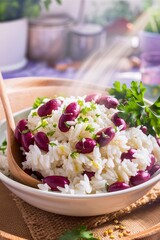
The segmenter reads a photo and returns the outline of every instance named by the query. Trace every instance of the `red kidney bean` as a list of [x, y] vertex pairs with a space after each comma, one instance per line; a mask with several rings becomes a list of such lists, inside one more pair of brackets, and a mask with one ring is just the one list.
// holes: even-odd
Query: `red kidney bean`
[[117, 99], [113, 97], [109, 96], [103, 96], [101, 97], [95, 102], [101, 105], [105, 105], [105, 107], [109, 109], [112, 108], [116, 108], [117, 107], [119, 103]]
[[140, 170], [138, 171], [136, 176], [132, 176], [130, 179], [130, 181], [131, 185], [135, 186], [143, 183], [149, 180], [150, 178], [150, 174], [146, 171]]
[[109, 142], [113, 139], [115, 135], [115, 131], [114, 128], [110, 127], [106, 128], [105, 128], [100, 131], [97, 133], [96, 134], [96, 139], [97, 143], [101, 146], [100, 147], [106, 146], [105, 145], [109, 144]]
[[126, 130], [126, 126], [127, 126], [125, 121], [123, 120], [125, 119], [119, 118], [117, 113], [115, 113], [112, 118], [112, 120], [116, 127], [117, 126], [120, 127], [118, 126], [123, 126], [121, 130]]
[[147, 135], [148, 130], [146, 126], [141, 126], [140, 128], [143, 133]]
[[92, 101], [96, 102], [99, 98], [100, 96], [97, 94], [93, 94], [95, 93], [88, 95], [85, 97], [85, 102], [91, 102]]
[[90, 153], [91, 153], [96, 145], [96, 141], [90, 138], [85, 138], [83, 139], [77, 143], [75, 147], [79, 153], [85, 153], [83, 154]]
[[33, 172], [33, 173], [37, 178], [38, 180], [42, 180], [43, 178], [42, 174], [40, 172], [36, 171]]
[[33, 173], [32, 169], [30, 169], [26, 168], [25, 170], [24, 168], [24, 172], [31, 176]]
[[84, 175], [85, 173], [88, 177], [90, 181], [91, 179], [95, 174], [95, 172], [84, 171], [83, 174]]
[[28, 123], [26, 119], [21, 119], [23, 120], [20, 120], [16, 126], [15, 133], [14, 132], [15, 137], [19, 144], [21, 144], [21, 134], [23, 130], [27, 130], [28, 129], [27, 124]]
[[22, 155], [22, 162], [23, 162], [27, 161], [26, 156], [27, 155]]
[[150, 171], [155, 163], [155, 158], [153, 154], [150, 154], [150, 161], [151, 159], [150, 164], [151, 165], [147, 166], [146, 170], [149, 171]]
[[123, 190], [130, 188], [130, 187], [127, 183], [123, 182], [116, 182], [114, 183], [107, 187], [109, 188], [107, 189], [109, 193], [110, 192], [111, 192]]
[[67, 125], [67, 121], [73, 121], [74, 120], [72, 115], [68, 114], [68, 115], [64, 113], [65, 114], [62, 114], [59, 120], [58, 125], [59, 129], [63, 132], [65, 132], [69, 131], [69, 130], [71, 126]]
[[28, 132], [21, 135], [21, 144], [25, 151], [28, 152], [29, 150], [29, 146], [34, 144], [34, 137], [32, 133], [30, 132]]
[[160, 169], [160, 164], [157, 164], [153, 165], [153, 166], [151, 170], [149, 170], [150, 175], [152, 175], [157, 171]]
[[44, 178], [43, 179], [42, 181], [43, 183], [47, 183], [52, 190], [54, 191], [58, 191], [60, 190], [56, 187], [60, 187], [64, 188], [66, 183], [68, 186], [70, 183], [67, 177], [60, 176], [56, 176], [56, 175], [54, 176], [48, 176]]
[[132, 148], [131, 149], [130, 148], [126, 154], [125, 152], [121, 154], [121, 160], [123, 161], [125, 159], [129, 159], [130, 160], [134, 159], [133, 155], [137, 152], [137, 150]]
[[42, 174], [40, 172], [36, 171], [32, 171], [32, 169], [25, 169], [24, 172], [31, 176], [32, 175], [34, 175], [38, 180], [42, 180], [43, 178]]
[[69, 130], [71, 126], [69, 126], [67, 125], [67, 121], [74, 121], [76, 119], [80, 112], [80, 106], [75, 102], [73, 102], [69, 104], [66, 108], [64, 112], [61, 116], [59, 120], [58, 126], [59, 128], [62, 132], [66, 132], [69, 131]]
[[160, 138], [156, 138], [157, 143], [159, 146], [160, 148]]
[[56, 110], [60, 107], [62, 103], [61, 100], [57, 99], [54, 99], [50, 100], [41, 106], [39, 107], [38, 112], [37, 110], [39, 116], [42, 117], [49, 115], [52, 113], [52, 110]]
[[47, 136], [44, 132], [39, 132], [37, 133], [36, 133], [34, 137], [35, 141], [35, 144], [42, 150], [48, 152], [49, 150], [49, 140]]
[[73, 117], [73, 121], [76, 117], [77, 119], [78, 114], [79, 116], [80, 110], [80, 106], [76, 103], [78, 102], [73, 102], [69, 104], [66, 108], [64, 113], [67, 114], [71, 114]]
[[113, 123], [115, 122], [117, 118], [119, 118], [118, 114], [120, 113], [118, 112], [116, 112], [112, 117], [111, 119]]

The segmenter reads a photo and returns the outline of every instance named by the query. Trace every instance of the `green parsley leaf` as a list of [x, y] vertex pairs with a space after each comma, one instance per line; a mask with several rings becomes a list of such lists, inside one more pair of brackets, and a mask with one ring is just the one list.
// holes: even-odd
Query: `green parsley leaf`
[[48, 125], [48, 123], [46, 119], [42, 119], [41, 122], [41, 127], [44, 128]]
[[74, 159], [76, 159], [79, 155], [79, 153], [77, 152], [73, 152], [69, 155]]
[[142, 82], [138, 82], [132, 81], [130, 88], [127, 87], [126, 84], [122, 84], [119, 82], [115, 82], [114, 84], [114, 88], [112, 88], [109, 92], [110, 94], [115, 96], [119, 101], [120, 103], [117, 108], [120, 112], [118, 114], [119, 117], [123, 118], [130, 127], [139, 126], [139, 125], [146, 126], [148, 134], [150, 134], [154, 136], [160, 136], [160, 96], [150, 107], [149, 104], [144, 100], [144, 96], [146, 89], [143, 85]]
[[156, 114], [160, 115], [160, 95], [159, 97], [150, 107], [151, 110]]
[[6, 139], [5, 139], [0, 146], [0, 152], [1, 150], [2, 154], [5, 154], [5, 152], [7, 148], [7, 143]]
[[98, 239], [94, 237], [92, 232], [87, 230], [88, 229], [84, 226], [80, 226], [82, 227], [75, 228], [72, 230], [66, 232], [61, 236], [57, 239], [60, 240], [78, 240], [87, 239], [94, 240], [98, 240]]
[[47, 120], [45, 119], [41, 119], [41, 123], [33, 130], [31, 131], [32, 133], [36, 131], [37, 130], [42, 127], [43, 128], [45, 128], [48, 124]]
[[92, 137], [95, 141], [97, 139], [97, 135], [95, 134], [93, 134]]
[[85, 129], [85, 130], [91, 132], [89, 133], [93, 133], [95, 130], [95, 128], [91, 127], [93, 126], [89, 124]]
[[53, 146], [57, 146], [58, 145], [53, 142], [50, 142], [49, 145], [53, 147]]
[[78, 123], [84, 122], [84, 123], [89, 121], [89, 120], [86, 116], [84, 119], [81, 115], [80, 117], [78, 117], [77, 121], [78, 119]]
[[117, 115], [120, 117], [124, 119], [125, 119], [126, 122], [129, 123], [130, 127], [134, 127], [136, 123], [137, 127], [139, 125], [141, 125], [141, 121], [142, 117], [145, 118], [147, 117], [147, 113], [145, 111], [145, 107], [140, 105], [135, 102], [133, 98], [131, 98], [131, 99], [127, 104], [123, 104], [121, 103], [118, 107], [118, 108], [121, 112]]
[[112, 95], [114, 95], [118, 100], [122, 100], [126, 99], [127, 95], [127, 88], [126, 84], [122, 84], [122, 86], [120, 82], [116, 81], [113, 85], [114, 87], [109, 90], [109, 94]]
[[70, 126], [72, 125], [67, 124], [67, 122], [65, 122], [65, 126], [68, 128], [72, 127]]
[[49, 131], [51, 132], [47, 132], [47, 136], [50, 137], [54, 135], [55, 131]]
[[84, 115], [85, 115], [92, 110], [91, 109], [90, 107], [85, 107], [83, 108], [82, 108], [80, 112]]
[[39, 107], [40, 105], [44, 103], [44, 99], [47, 97], [41, 97], [43, 98], [38, 97], [38, 99], [37, 97], [33, 104], [33, 109], [35, 109]]
[[83, 100], [78, 99], [80, 100], [77, 101], [79, 105], [80, 106], [82, 107], [84, 104]]
[[90, 102], [90, 107], [86, 107], [88, 106], [82, 108], [80, 112], [84, 115], [85, 115], [91, 111], [96, 110], [96, 104], [92, 102]]
[[25, 134], [31, 131], [28, 129], [26, 129], [24, 130], [20, 133]]
[[92, 102], [90, 103], [91, 109], [92, 110], [96, 110], [96, 104]]
[[143, 103], [144, 105], [144, 96], [146, 89], [143, 85], [141, 81], [140, 83], [138, 82], [132, 81], [131, 84], [130, 91], [132, 92], [128, 92], [127, 97], [131, 97], [133, 96], [137, 103], [138, 102], [142, 104]]
[[38, 113], [36, 112], [32, 112], [32, 116], [31, 114], [32, 117], [37, 116], [38, 116]]
[[43, 119], [44, 119], [52, 117], [52, 114], [51, 114], [49, 115], [47, 115], [40, 118]]
[[96, 110], [96, 104], [92, 102], [90, 102], [90, 106], [91, 110]]

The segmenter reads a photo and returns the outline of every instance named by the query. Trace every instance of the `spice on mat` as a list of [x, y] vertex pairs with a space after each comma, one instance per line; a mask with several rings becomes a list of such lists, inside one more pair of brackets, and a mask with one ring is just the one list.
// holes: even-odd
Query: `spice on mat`
[[120, 222], [116, 219], [114, 219], [114, 223], [117, 224]]
[[116, 230], [117, 230], [121, 227], [118, 225], [113, 228]]
[[113, 229], [108, 229], [108, 234], [109, 234], [113, 233]]
[[129, 234], [129, 232], [125, 231], [123, 231], [123, 235], [125, 236], [128, 236]]
[[119, 227], [121, 230], [125, 230], [127, 228], [125, 226], [121, 225]]
[[108, 229], [104, 231], [103, 236], [107, 236], [112, 234], [114, 231], [113, 229]]
[[[125, 226], [118, 221], [120, 220], [115, 219], [113, 220], [114, 224], [114, 228], [113, 229], [109, 228], [104, 231], [103, 235], [104, 237], [107, 236], [111, 239], [116, 239], [116, 236], [118, 236], [120, 238], [127, 236], [130, 234], [130, 230], [126, 229], [126, 226]], [[114, 234], [115, 233], [117, 234], [115, 237]]]
[[119, 233], [118, 236], [120, 238], [124, 236], [123, 233]]
[[108, 230], [105, 230], [103, 234], [104, 238], [106, 236], [108, 236]]
[[110, 239], [115, 239], [114, 235], [110, 235]]

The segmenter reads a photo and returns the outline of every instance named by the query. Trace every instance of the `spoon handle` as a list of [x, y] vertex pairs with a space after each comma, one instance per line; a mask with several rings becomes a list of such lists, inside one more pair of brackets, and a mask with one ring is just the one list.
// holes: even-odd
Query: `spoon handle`
[[15, 127], [15, 124], [14, 119], [12, 114], [12, 110], [10, 104], [9, 99], [6, 93], [4, 82], [1, 72], [0, 73], [0, 97], [3, 104], [5, 113], [6, 119], [8, 123], [8, 125], [10, 128], [10, 130], [14, 131]]
[[160, 232], [160, 223], [157, 224], [143, 231], [133, 235], [127, 237], [122, 240], [139, 240], [137, 239], [141, 240], [143, 238], [150, 237], [154, 235], [155, 235]]

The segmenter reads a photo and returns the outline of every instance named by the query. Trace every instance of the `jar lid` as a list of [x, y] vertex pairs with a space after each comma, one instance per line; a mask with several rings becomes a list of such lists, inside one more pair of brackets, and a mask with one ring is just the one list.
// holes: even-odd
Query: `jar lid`
[[48, 27], [58, 26], [62, 26], [67, 25], [73, 23], [73, 21], [69, 16], [65, 15], [49, 15], [47, 16], [43, 16], [36, 19], [34, 19], [30, 20], [30, 24], [33, 25]]
[[86, 35], [88, 36], [98, 34], [102, 32], [103, 31], [103, 27], [101, 25], [95, 24], [79, 24], [75, 26], [71, 29], [71, 32], [79, 35], [83, 35], [87, 36]]

